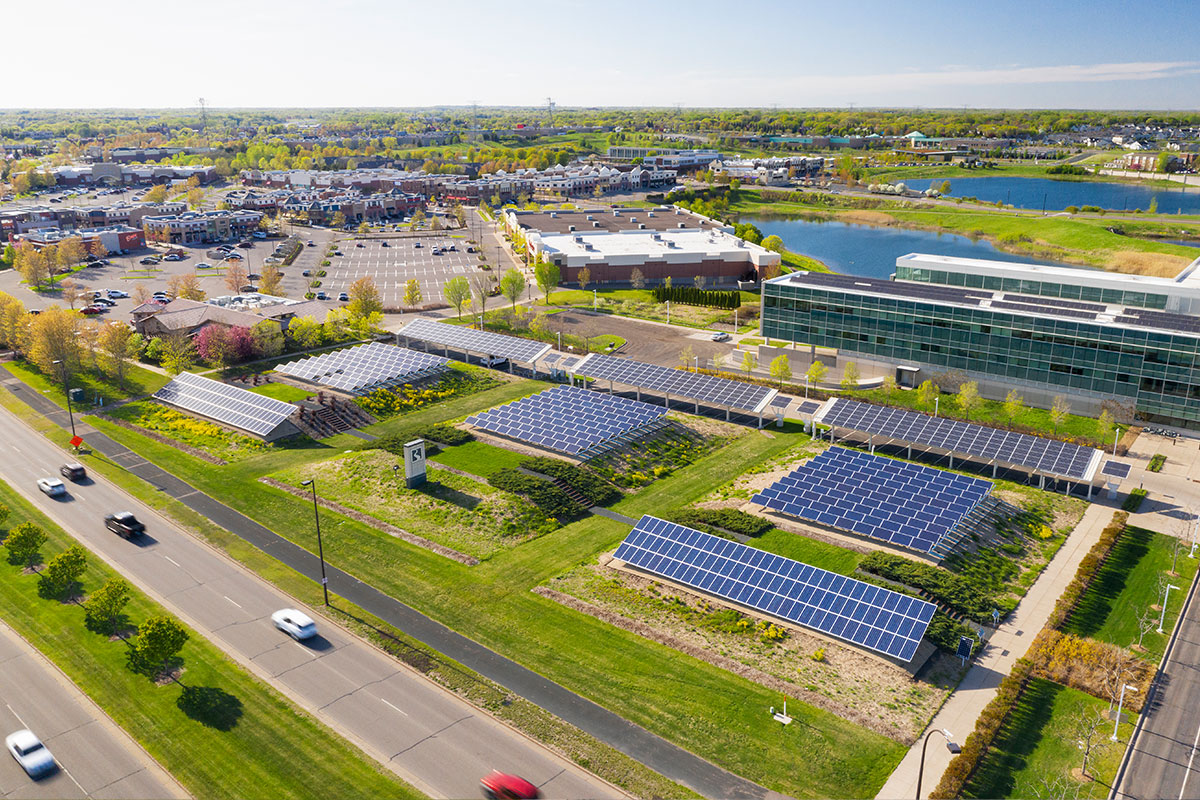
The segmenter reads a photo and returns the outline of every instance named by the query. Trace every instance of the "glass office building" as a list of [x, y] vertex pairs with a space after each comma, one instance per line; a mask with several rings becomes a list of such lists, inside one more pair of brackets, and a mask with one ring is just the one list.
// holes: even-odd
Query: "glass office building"
[[[763, 283], [762, 331], [765, 337], [836, 349], [842, 354], [936, 371], [965, 370], [1002, 384], [1007, 380], [1033, 383], [1069, 397], [1076, 390], [1114, 398], [1137, 409], [1143, 419], [1200, 428], [1200, 317], [1186, 312], [1200, 304], [1200, 286], [1190, 278], [1200, 259], [1174, 280], [931, 256], [905, 256], [897, 261], [897, 277], [915, 269], [925, 270], [919, 279], [890, 281], [820, 273], [795, 272]], [[1118, 301], [1136, 299], [1138, 295], [1153, 295], [1152, 308]]]

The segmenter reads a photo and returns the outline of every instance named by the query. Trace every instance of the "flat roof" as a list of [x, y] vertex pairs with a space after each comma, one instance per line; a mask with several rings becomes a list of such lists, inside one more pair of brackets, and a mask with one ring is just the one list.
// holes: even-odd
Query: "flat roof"
[[1194, 261], [1174, 278], [1168, 278], [1106, 271], [1101, 269], [1062, 267], [916, 253], [910, 253], [896, 259], [896, 266], [947, 270], [960, 273], [1031, 279], [1085, 286], [1126, 290], [1153, 291], [1165, 294], [1176, 294], [1182, 285], [1200, 294], [1200, 276], [1193, 276], [1200, 259]]
[[533, 240], [539, 249], [549, 254], [560, 253], [568, 257], [568, 263], [581, 260], [634, 259], [660, 258], [668, 262], [701, 258], [728, 260], [734, 258], [759, 265], [766, 263], [778, 263], [781, 258], [778, 254], [718, 230], [679, 229], [664, 231], [579, 232], [560, 234], [542, 234]]
[[675, 229], [682, 223], [688, 228], [699, 229], [726, 229], [723, 225], [709, 218], [676, 207], [662, 207], [653, 209], [637, 208], [526, 211], [507, 211], [512, 220], [523, 229], [540, 231], [545, 234], [566, 234], [573, 225], [576, 233], [599, 232], [616, 232], [640, 229], [639, 225], [645, 225], [645, 229], [660, 231]]

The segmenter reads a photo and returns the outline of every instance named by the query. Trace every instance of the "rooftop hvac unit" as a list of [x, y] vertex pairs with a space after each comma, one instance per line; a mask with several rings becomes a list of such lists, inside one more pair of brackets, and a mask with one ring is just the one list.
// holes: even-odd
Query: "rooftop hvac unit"
[[595, 228], [600, 228], [601, 224], [597, 221], [593, 221], [592, 223], [592, 227]]
[[576, 243], [583, 243], [584, 239], [581, 235], [577, 235], [573, 237], [573, 238]]
[[550, 212], [550, 216], [553, 220], [553, 218], [557, 218], [557, 212], [553, 211]]
[[686, 223], [681, 222], [676, 226], [680, 229], [682, 229], [686, 228]]
[[569, 232], [574, 232], [576, 229], [574, 225], [569, 225], [568, 228]]
[[646, 229], [646, 225], [644, 223], [640, 223], [638, 227], [643, 230]]
[[594, 216], [589, 214], [589, 215], [586, 216], [586, 220], [588, 221], [592, 221], [594, 220]]
[[655, 217], [655, 212], [653, 211], [647, 211], [647, 216], [651, 218]]

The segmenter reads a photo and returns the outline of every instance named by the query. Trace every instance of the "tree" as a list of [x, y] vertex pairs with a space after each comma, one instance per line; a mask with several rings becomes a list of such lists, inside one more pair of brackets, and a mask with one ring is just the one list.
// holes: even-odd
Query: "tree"
[[692, 367], [695, 356], [692, 346], [689, 344], [682, 349], [679, 354], [679, 359], [682, 367], [686, 370], [690, 369]]
[[193, 365], [196, 353], [194, 345], [190, 338], [183, 332], [177, 331], [158, 338], [161, 345], [161, 351], [160, 362], [170, 375], [176, 375], [186, 370]]
[[951, 193], [951, 182], [948, 180], [943, 180], [939, 188], [939, 192], [943, 195], [947, 195]]
[[109, 254], [108, 250], [101, 239], [97, 237], [92, 240], [88, 248], [91, 254], [97, 258], [102, 259], [106, 258]]
[[274, 264], [264, 265], [258, 285], [258, 291], [262, 294], [279, 297], [283, 296], [283, 291], [282, 287], [283, 275], [282, 271]]
[[59, 266], [65, 269], [80, 263], [88, 255], [88, 251], [80, 237], [69, 237], [59, 243], [56, 256]]
[[50, 267], [46, 256], [26, 243], [22, 243], [17, 249], [16, 262], [16, 268], [26, 283], [35, 289], [50, 278]]
[[152, 296], [151, 290], [144, 284], [139, 283], [134, 285], [131, 295], [135, 303], [139, 305], [144, 304], [150, 300]]
[[167, 198], [167, 189], [165, 185], [161, 184], [153, 186], [143, 194], [143, 201], [146, 203], [163, 203]]
[[[29, 343], [28, 356], [44, 374], [56, 381], [62, 381], [64, 372], [71, 372], [79, 362], [79, 336], [81, 317], [76, 313], [58, 306], [51, 306], [32, 318], [29, 324]], [[55, 361], [62, 362], [56, 365]]]
[[919, 405], [928, 409], [933, 409], [935, 406], [935, 402], [941, 392], [936, 385], [930, 378], [921, 383], [917, 390], [917, 397]]
[[177, 620], [169, 616], [162, 615], [153, 617], [140, 624], [137, 636], [132, 643], [131, 660], [139, 669], [148, 673], [151, 677], [156, 678], [167, 669], [171, 660], [176, 658], [189, 638], [189, 634]]
[[957, 396], [957, 401], [959, 406], [963, 412], [966, 419], [970, 419], [972, 411], [979, 407], [983, 399], [979, 396], [978, 383], [974, 381], [969, 381], [962, 384], [959, 388]]
[[1157, 627], [1157, 616], [1150, 607], [1145, 607], [1136, 615], [1136, 623], [1138, 631], [1138, 638], [1135, 646], [1139, 651], [1143, 649], [1143, 640], [1145, 635]]
[[414, 230], [420, 227], [427, 217], [424, 210], [418, 207], [411, 216], [411, 226]]
[[471, 288], [468, 279], [463, 276], [456, 276], [447, 280], [443, 286], [443, 296], [447, 303], [455, 307], [459, 318], [461, 318], [463, 305], [471, 298]]
[[762, 240], [761, 246], [770, 251], [782, 254], [784, 251], [784, 244], [782, 239], [777, 235], [771, 235]]
[[554, 287], [558, 285], [561, 277], [559, 267], [555, 264], [543, 261], [539, 261], [535, 266], [534, 272], [537, 285], [543, 293], [545, 297], [545, 303], [548, 305], [550, 301], [550, 293]]
[[232, 363], [238, 363], [252, 359], [258, 356], [256, 341], [251, 329], [246, 326], [234, 326], [229, 329], [229, 333], [232, 350]]
[[792, 372], [789, 360], [785, 354], [781, 354], [771, 361], [769, 368], [770, 375], [778, 381], [780, 388], [782, 388], [784, 382], [790, 380], [792, 376]]
[[83, 575], [87, 567], [87, 554], [82, 546], [75, 544], [52, 558], [46, 563], [41, 579], [47, 593], [50, 597], [60, 598], [75, 586]]
[[225, 369], [234, 359], [234, 349], [230, 329], [224, 325], [216, 324], [209, 324], [202, 328], [195, 338], [195, 349], [199, 356], [213, 366], [219, 369]]
[[364, 220], [359, 225], [357, 228], [357, 233], [369, 233], [370, 229], [370, 223]]
[[11, 243], [6, 243], [0, 256], [0, 269], [6, 269], [14, 267], [16, 262], [16, 250]]
[[527, 283], [525, 278], [522, 272], [515, 268], [511, 268], [503, 274], [500, 280], [500, 290], [504, 297], [510, 300], [513, 309], [515, 310], [515, 304], [525, 290]]
[[852, 361], [848, 361], [843, 368], [843, 376], [841, 382], [841, 389], [848, 391], [857, 390], [860, 378], [861, 377], [859, 368], [856, 362]]
[[350, 319], [364, 319], [375, 313], [382, 313], [383, 305], [380, 293], [372, 276], [365, 276], [354, 281], [348, 289], [349, 302], [346, 307]]
[[897, 390], [897, 382], [894, 374], [889, 373], [883, 377], [882, 386], [885, 396], [890, 399], [892, 398]]
[[1158, 214], [1158, 198], [1156, 194], [1152, 198], [1147, 210], [1149, 214]]
[[320, 346], [325, 331], [322, 326], [312, 315], [291, 319], [287, 327], [287, 333], [300, 349], [307, 350]]
[[236, 294], [240, 292], [242, 286], [246, 285], [248, 273], [242, 261], [238, 260], [226, 260], [225, 265], [224, 283], [232, 294]]
[[439, 231], [443, 229], [443, 225], [440, 217], [435, 215], [433, 218], [430, 226], [432, 231]]
[[645, 285], [645, 278], [643, 272], [638, 268], [634, 268], [631, 272], [630, 277], [630, 282], [633, 289], [644, 289]]
[[4, 503], [0, 502], [0, 527], [2, 527], [7, 520], [10, 514], [10, 508]]
[[724, 367], [728, 356], [726, 352], [722, 351], [714, 354], [710, 360], [712, 370], [718, 374], [720, 374]]
[[1112, 438], [1113, 434], [1115, 421], [1112, 413], [1107, 409], [1103, 409], [1097, 419], [1097, 433], [1102, 442], [1106, 442]]
[[1102, 709], [1093, 707], [1086, 707], [1075, 720], [1074, 729], [1082, 756], [1081, 773], [1084, 778], [1088, 778], [1088, 768], [1094, 757], [1107, 747], [1108, 741], [1104, 736], [1101, 729], [1105, 724], [1106, 716]]
[[823, 381], [828, 370], [827, 366], [818, 359], [814, 359], [806, 371], [805, 376], [809, 385], [816, 387]]
[[119, 577], [112, 577], [89, 595], [83, 604], [86, 621], [92, 626], [98, 627], [103, 626], [116, 636], [123, 611], [130, 599], [131, 587], [129, 583]]
[[85, 295], [84, 289], [73, 281], [69, 279], [62, 281], [59, 285], [62, 300], [67, 303], [69, 308], [73, 310], [76, 303], [80, 301]]
[[254, 352], [261, 358], [273, 358], [282, 354], [285, 348], [285, 336], [279, 324], [272, 320], [264, 320], [253, 326], [250, 330]]
[[114, 321], [104, 325], [100, 329], [97, 344], [100, 352], [104, 355], [108, 370], [116, 380], [119, 386], [124, 386], [125, 376], [129, 362], [138, 356], [142, 343], [141, 337], [126, 324]]
[[490, 280], [486, 273], [477, 273], [471, 277], [471, 281], [473, 292], [473, 307], [479, 311], [481, 318], [481, 327], [486, 316], [486, 309], [488, 300], [492, 289]]
[[586, 290], [590, 282], [591, 275], [589, 267], [582, 267], [577, 274], [577, 280], [580, 290]]
[[200, 285], [200, 277], [194, 270], [192, 273], [172, 276], [168, 281], [168, 289], [175, 297], [198, 301], [202, 301], [206, 298], [206, 294]]
[[344, 228], [347, 220], [345, 214], [339, 210], [333, 214], [331, 221], [332, 227], [339, 229]]
[[415, 308], [421, 304], [423, 297], [419, 281], [414, 278], [406, 281], [403, 296], [403, 302], [406, 307], [411, 308]]
[[748, 351], [744, 353], [741, 364], [741, 368], [746, 375], [750, 375], [757, 366], [757, 360], [755, 355], [751, 352]]
[[41, 559], [39, 551], [48, 539], [44, 531], [32, 523], [25, 522], [11, 529], [4, 541], [4, 545], [8, 552], [9, 562], [31, 568]]
[[1024, 407], [1024, 398], [1020, 395], [1016, 389], [1010, 389], [1003, 403], [1003, 410], [1006, 417], [1011, 425], [1015, 423], [1016, 418], [1020, 415]]
[[698, 275], [693, 278], [693, 284], [697, 290], [703, 292], [707, 284], [707, 280], [705, 276]]
[[1065, 422], [1070, 413], [1070, 405], [1063, 396], [1059, 395], [1054, 397], [1052, 405], [1049, 414], [1055, 433], [1060, 425]]

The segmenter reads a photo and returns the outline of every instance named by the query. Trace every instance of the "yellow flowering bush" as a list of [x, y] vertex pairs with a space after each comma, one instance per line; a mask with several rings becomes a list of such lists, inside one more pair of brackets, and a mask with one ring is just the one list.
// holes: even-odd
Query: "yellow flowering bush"
[[437, 402], [474, 393], [497, 385], [497, 381], [489, 376], [468, 374], [452, 370], [432, 386], [418, 388], [410, 384], [390, 388], [378, 389], [356, 399], [360, 407], [377, 418], [381, 419], [407, 413]]
[[196, 418], [156, 403], [138, 401], [126, 404], [110, 412], [110, 416], [162, 435], [228, 461], [247, 456], [267, 449], [268, 445], [255, 438], [234, 433], [210, 422]]

